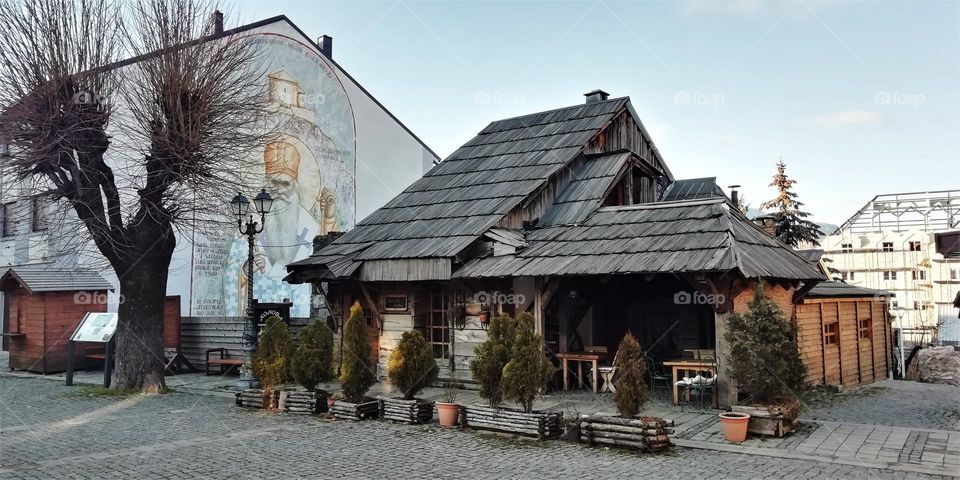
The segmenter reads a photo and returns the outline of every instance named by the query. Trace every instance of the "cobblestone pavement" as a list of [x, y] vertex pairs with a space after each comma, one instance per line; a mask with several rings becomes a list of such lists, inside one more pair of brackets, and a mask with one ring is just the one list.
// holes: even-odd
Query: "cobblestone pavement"
[[292, 478], [301, 477], [346, 478], [628, 478], [871, 478], [940, 478], [921, 474], [849, 465], [728, 452], [678, 448], [671, 454], [654, 456], [595, 449], [557, 441], [540, 443], [423, 426], [396, 425], [380, 422], [332, 422], [314, 418], [238, 410], [227, 397], [179, 393], [121, 398], [76, 396], [85, 390], [42, 379], [0, 377], [0, 478]]
[[867, 386], [827, 397], [825, 402], [811, 402], [808, 409], [803, 413], [804, 418], [814, 420], [883, 425], [914, 428], [952, 430], [960, 431], [960, 387], [954, 386], [890, 380], [885, 380]]

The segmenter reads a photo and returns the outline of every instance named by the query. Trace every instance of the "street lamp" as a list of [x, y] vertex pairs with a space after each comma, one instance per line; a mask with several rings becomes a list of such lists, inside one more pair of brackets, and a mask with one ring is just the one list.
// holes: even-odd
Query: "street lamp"
[[253, 215], [249, 212], [250, 202], [243, 194], [239, 193], [231, 200], [232, 213], [237, 217], [239, 231], [241, 235], [246, 235], [248, 240], [247, 285], [246, 319], [243, 332], [242, 347], [244, 358], [244, 364], [240, 370], [240, 377], [235, 385], [241, 390], [259, 387], [259, 382], [252, 376], [252, 362], [257, 343], [256, 320], [253, 304], [254, 296], [253, 292], [254, 282], [254, 248], [255, 236], [263, 231], [265, 214], [269, 213], [272, 207], [273, 199], [263, 188], [253, 201], [256, 211], [260, 216], [260, 223], [256, 222]]

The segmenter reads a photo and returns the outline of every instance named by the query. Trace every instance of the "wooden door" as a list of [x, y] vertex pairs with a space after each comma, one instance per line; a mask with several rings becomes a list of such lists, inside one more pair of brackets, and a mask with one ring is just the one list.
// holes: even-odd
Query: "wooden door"
[[837, 302], [826, 302], [823, 304], [822, 323], [823, 346], [824, 358], [824, 373], [825, 383], [829, 385], [841, 385], [840, 337], [839, 306]]

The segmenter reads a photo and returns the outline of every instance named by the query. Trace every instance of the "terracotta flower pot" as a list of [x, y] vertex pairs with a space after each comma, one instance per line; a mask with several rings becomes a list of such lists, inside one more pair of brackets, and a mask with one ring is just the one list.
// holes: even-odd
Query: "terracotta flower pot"
[[332, 408], [336, 401], [332, 396], [326, 398], [328, 409], [331, 408]]
[[458, 423], [460, 405], [456, 403], [449, 403], [437, 402], [438, 416], [440, 425], [446, 427], [454, 426]]
[[478, 314], [479, 319], [482, 324], [488, 324], [490, 320], [490, 313], [486, 311], [483, 311]]
[[725, 439], [730, 442], [740, 443], [746, 440], [747, 432], [750, 416], [749, 414], [734, 412], [724, 412], [719, 414], [723, 429]]

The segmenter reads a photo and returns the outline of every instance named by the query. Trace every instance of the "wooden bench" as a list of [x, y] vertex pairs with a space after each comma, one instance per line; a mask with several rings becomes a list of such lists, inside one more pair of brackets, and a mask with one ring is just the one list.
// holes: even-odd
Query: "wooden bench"
[[[239, 358], [227, 358], [227, 353], [225, 348], [215, 348], [206, 350], [206, 375], [211, 375], [211, 365], [216, 365], [220, 367], [219, 375], [224, 375], [231, 370], [236, 370], [244, 364], [244, 360]], [[215, 353], [219, 351], [219, 358], [211, 358], [211, 353]]]

